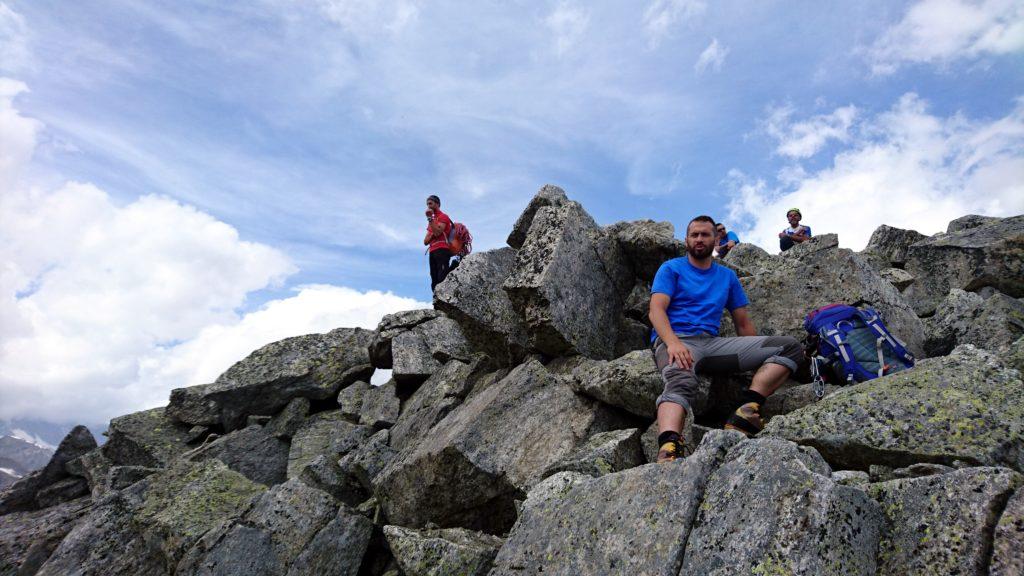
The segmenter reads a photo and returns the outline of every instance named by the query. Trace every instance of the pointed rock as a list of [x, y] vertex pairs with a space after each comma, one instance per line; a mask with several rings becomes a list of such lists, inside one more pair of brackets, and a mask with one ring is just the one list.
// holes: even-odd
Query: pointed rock
[[594, 238], [600, 231], [590, 215], [576, 202], [569, 202], [559, 207], [543, 207], [538, 210], [526, 241], [517, 255], [516, 263], [503, 286], [526, 327], [531, 348], [550, 356], [580, 354], [594, 358], [612, 358], [615, 350], [618, 319], [622, 312], [623, 298], [598, 255]]
[[536, 214], [541, 207], [550, 206], [560, 206], [569, 201], [565, 193], [559, 186], [545, 185], [538, 191], [518, 218], [507, 240], [507, 244], [515, 249], [521, 248], [526, 239]]
[[459, 266], [449, 274], [445, 281], [437, 286], [434, 293], [434, 306], [459, 324], [465, 337], [473, 349], [484, 352], [505, 365], [516, 364], [526, 355], [527, 336], [525, 329], [508, 296], [502, 288], [516, 261], [516, 251], [510, 248], [503, 248], [484, 252], [475, 252], [464, 258]]

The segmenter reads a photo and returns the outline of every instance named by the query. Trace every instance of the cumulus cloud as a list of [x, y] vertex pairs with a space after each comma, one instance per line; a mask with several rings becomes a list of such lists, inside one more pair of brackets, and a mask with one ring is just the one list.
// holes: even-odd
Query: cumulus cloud
[[[199, 210], [163, 196], [150, 195], [120, 204], [97, 186], [71, 181], [53, 189], [0, 178], [0, 380], [0, 418], [28, 418], [60, 423], [103, 421], [113, 416], [166, 403], [170, 388], [207, 382], [256, 347], [288, 336], [325, 331], [341, 326], [374, 327], [383, 314], [430, 304], [383, 293], [320, 285], [304, 287], [288, 298], [269, 302], [257, 311], [241, 312], [251, 291], [278, 286], [297, 269], [288, 256], [275, 248], [241, 239], [236, 229]], [[4, 175], [19, 173], [30, 159], [41, 124], [18, 113], [11, 101], [25, 86], [4, 80], [0, 84], [0, 148]]]
[[674, 27], [703, 15], [706, 11], [707, 5], [704, 0], [653, 0], [648, 6], [644, 13], [643, 22], [648, 38], [648, 44], [650, 48], [655, 48], [660, 44], [661, 40], [670, 35]]
[[561, 3], [554, 11], [545, 18], [544, 22], [554, 35], [556, 53], [561, 56], [578, 43], [586, 31], [589, 21], [589, 15], [584, 9], [567, 3]]
[[1024, 50], [1024, 4], [1014, 0], [988, 0], [977, 2], [958, 0], [921, 0], [910, 8], [901, 21], [886, 31], [867, 52], [873, 72], [880, 75], [891, 74], [905, 63], [946, 64], [955, 60], [972, 59], [987, 55], [1001, 55]]
[[[741, 236], [771, 251], [778, 251], [777, 233], [786, 226], [784, 214], [790, 206], [801, 207], [805, 222], [818, 234], [837, 232], [842, 246], [862, 250], [874, 229], [883, 223], [929, 234], [943, 231], [950, 220], [969, 213], [1003, 216], [1024, 213], [1024, 134], [1024, 99], [1019, 99], [1009, 115], [993, 120], [972, 120], [959, 114], [943, 118], [929, 113], [927, 103], [915, 94], [907, 93], [889, 110], [865, 121], [863, 127], [845, 149], [836, 154], [829, 168], [809, 172], [798, 166], [785, 171], [774, 183], [733, 170], [727, 181], [732, 190], [731, 217], [734, 221], [752, 221]], [[779, 127], [787, 134], [790, 127]]]
[[700, 55], [695, 63], [694, 67], [695, 73], [702, 74], [709, 68], [715, 72], [719, 72], [730, 50], [719, 43], [716, 37]]
[[763, 123], [763, 130], [777, 142], [776, 152], [781, 155], [796, 159], [808, 158], [816, 154], [831, 140], [846, 142], [849, 137], [849, 131], [857, 115], [857, 109], [853, 105], [838, 108], [830, 114], [818, 115], [804, 121], [796, 122], [790, 121], [796, 109], [788, 105], [771, 109], [767, 118]]

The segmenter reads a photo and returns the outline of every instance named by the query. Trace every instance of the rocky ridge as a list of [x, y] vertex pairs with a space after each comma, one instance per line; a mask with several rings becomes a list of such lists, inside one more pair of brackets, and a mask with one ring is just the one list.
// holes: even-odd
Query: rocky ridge
[[[750, 374], [705, 379], [685, 434], [692, 455], [668, 465], [652, 464], [654, 402], [662, 387], [647, 346], [649, 285], [660, 262], [684, 254], [672, 223], [645, 220], [600, 226], [559, 188], [545, 185], [518, 218], [504, 248], [471, 254], [436, 290], [434, 308], [390, 314], [374, 331], [347, 328], [281, 340], [258, 349], [211, 383], [174, 390], [167, 406], [114, 418], [103, 447], [81, 426], [69, 433], [47, 465], [0, 492], [0, 575], [29, 574], [343, 574], [377, 576], [464, 574], [1024, 574], [1024, 315], [1024, 219], [965, 216], [934, 237], [882, 225], [862, 253], [839, 248], [836, 235], [824, 235], [779, 256], [742, 243], [721, 262], [737, 272], [752, 302], [751, 313], [761, 334], [802, 336], [801, 319], [808, 310], [836, 301], [873, 306], [922, 359], [915, 369], [849, 387], [829, 386], [825, 398], [817, 402], [804, 374], [798, 374], [764, 406], [770, 422], [756, 439], [719, 430], [723, 411], [750, 382]], [[375, 369], [392, 369], [393, 380], [377, 388], [366, 383]]]

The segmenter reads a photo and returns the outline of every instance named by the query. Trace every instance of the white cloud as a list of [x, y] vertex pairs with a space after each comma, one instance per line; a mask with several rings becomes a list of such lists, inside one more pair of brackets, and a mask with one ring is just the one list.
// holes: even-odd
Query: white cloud
[[12, 183], [17, 180], [23, 167], [28, 163], [32, 156], [42, 124], [35, 119], [24, 117], [14, 108], [13, 101], [20, 93], [27, 92], [27, 87], [24, 83], [8, 78], [0, 77], [0, 183]]
[[563, 2], [550, 14], [545, 18], [544, 22], [554, 35], [556, 54], [560, 57], [573, 47], [577, 45], [585, 33], [589, 22], [589, 14], [583, 9]]
[[815, 116], [803, 122], [791, 122], [790, 120], [795, 111], [793, 107], [787, 105], [770, 110], [768, 117], [763, 124], [764, 131], [778, 142], [776, 152], [781, 155], [799, 159], [811, 157], [821, 150], [830, 139], [845, 142], [849, 140], [849, 131], [857, 116], [857, 109], [852, 105], [838, 108], [830, 114]]
[[645, 11], [643, 19], [643, 23], [648, 36], [648, 46], [655, 49], [662, 39], [670, 35], [674, 27], [681, 23], [692, 20], [706, 13], [707, 3], [702, 0], [653, 0]]
[[[0, 418], [29, 418], [57, 422], [95, 422], [140, 409], [165, 404], [170, 388], [205, 383], [255, 348], [280, 338], [348, 326], [374, 327], [383, 314], [430, 304], [375, 291], [362, 293], [346, 288], [321, 285], [302, 287], [294, 296], [270, 302], [247, 315], [239, 312], [250, 292], [279, 285], [296, 270], [289, 257], [270, 246], [242, 240], [232, 227], [195, 208], [162, 196], [148, 195], [122, 205], [92, 184], [69, 182], [52, 189], [0, 178], [0, 356]], [[24, 84], [0, 79], [0, 148], [4, 175], [21, 173], [30, 162], [41, 124], [20, 115], [11, 103], [15, 95], [25, 90]]]
[[1007, 54], [1024, 50], [1024, 4], [1016, 0], [988, 0], [977, 2], [958, 0], [922, 0], [910, 8], [900, 22], [886, 31], [867, 52], [873, 72], [880, 75], [893, 73], [904, 63], [946, 64], [959, 59], [974, 59], [987, 55]]
[[373, 37], [382, 33], [393, 35], [401, 33], [405, 28], [415, 22], [419, 14], [417, 3], [406, 0], [318, 0], [317, 4], [326, 16], [339, 25], [349, 33], [361, 38]]
[[28, 65], [30, 54], [28, 46], [28, 30], [23, 17], [12, 9], [5, 3], [0, 2], [0, 69], [10, 72], [19, 72]]
[[729, 53], [729, 49], [719, 44], [716, 37], [699, 56], [694, 66], [695, 73], [703, 74], [709, 68], [715, 72], [719, 72], [725, 60]]
[[834, 157], [831, 167], [809, 173], [795, 166], [778, 179], [779, 187], [774, 189], [765, 182], [733, 170], [728, 181], [733, 191], [731, 218], [735, 221], [753, 221], [740, 236], [773, 252], [778, 250], [777, 233], [786, 226], [785, 211], [792, 206], [799, 207], [815, 234], [838, 233], [841, 245], [862, 250], [874, 229], [882, 223], [930, 234], [943, 231], [950, 220], [969, 213], [1003, 216], [1024, 213], [1024, 132], [1024, 99], [1019, 99], [1011, 114], [995, 120], [971, 120], [959, 115], [940, 117], [928, 113], [927, 104], [915, 94], [907, 93], [888, 111], [866, 120], [862, 134], [852, 139], [849, 146]]
[[326, 285], [312, 285], [295, 289], [296, 295], [289, 298], [272, 301], [257, 311], [251, 312], [236, 322], [209, 325], [203, 328], [196, 337], [187, 342], [169, 349], [155, 349], [140, 361], [140, 379], [149, 383], [159, 402], [172, 387], [210, 382], [235, 362], [262, 345], [294, 335], [325, 332], [338, 327], [350, 327], [375, 328], [383, 315], [402, 310], [429, 308], [432, 304], [377, 291], [361, 292], [349, 288]]

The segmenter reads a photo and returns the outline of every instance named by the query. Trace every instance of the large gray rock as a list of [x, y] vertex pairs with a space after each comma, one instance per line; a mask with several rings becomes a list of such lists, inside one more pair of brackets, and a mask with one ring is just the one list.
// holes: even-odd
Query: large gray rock
[[289, 338], [263, 346], [230, 368], [212, 384], [172, 390], [167, 415], [174, 420], [193, 425], [222, 426], [225, 432], [244, 427], [247, 416], [276, 414], [297, 396], [317, 400], [335, 397], [341, 388], [358, 380], [368, 380], [374, 371], [367, 351], [374, 332], [357, 328], [339, 328], [325, 334], [313, 334]]
[[538, 209], [526, 240], [517, 255], [516, 262], [503, 286], [526, 327], [530, 348], [550, 356], [580, 354], [595, 358], [609, 358], [613, 356], [617, 339], [616, 329], [624, 298], [597, 253], [596, 240], [602, 233], [589, 214], [577, 202], [569, 202], [557, 207], [543, 207]]
[[688, 539], [681, 573], [709, 575], [740, 574], [875, 574], [877, 548], [882, 522], [880, 507], [861, 490], [837, 484], [829, 477], [831, 472], [817, 454], [780, 439], [767, 438], [748, 441], [735, 446], [707, 482], [703, 500]]
[[640, 445], [641, 429], [624, 429], [595, 434], [570, 455], [546, 470], [542, 475], [546, 477], [559, 472], [568, 471], [582, 473], [595, 477], [632, 468], [647, 463]]
[[536, 488], [545, 494], [530, 493], [520, 516], [495, 560], [492, 576], [539, 573], [561, 575], [596, 574], [678, 575], [683, 558], [683, 549], [702, 500], [708, 478], [725, 457], [726, 453], [743, 436], [719, 431], [709, 434], [693, 456], [664, 465], [652, 464], [586, 481], [578, 479], [567, 482], [557, 474]]
[[[656, 401], [664, 386], [650, 350], [644, 349], [631, 352], [614, 360], [585, 363], [575, 370], [570, 381], [574, 389], [585, 395], [644, 418], [654, 418], [656, 414]], [[705, 376], [698, 376], [701, 386], [696, 399], [692, 407], [697, 414], [702, 414], [706, 406], [712, 379]]]
[[736, 271], [738, 276], [746, 276], [755, 275], [774, 268], [778, 257], [770, 254], [755, 244], [740, 242], [721, 261], [727, 263]]
[[68, 471], [86, 479], [88, 483], [93, 498], [97, 499], [105, 493], [107, 488], [107, 476], [111, 466], [111, 461], [104, 455], [102, 447], [98, 447], [69, 462], [67, 467]]
[[329, 495], [293, 479], [272, 489], [255, 499], [252, 506], [240, 520], [221, 525], [199, 541], [177, 567], [178, 573], [211, 575], [248, 574], [289, 575], [342, 574], [353, 575], [357, 573], [372, 532], [372, 522], [344, 506], [340, 510]]
[[786, 415], [773, 418], [766, 426], [764, 433], [779, 436], [814, 447], [836, 468], [866, 470], [872, 463], [901, 468], [921, 461], [951, 465], [958, 460], [977, 465], [1000, 465], [1024, 470], [1024, 385], [1019, 371], [1004, 367], [998, 357], [969, 345], [958, 347], [950, 356], [923, 360], [912, 369], [845, 388], [816, 403]]
[[1019, 576], [1024, 574], [1024, 557], [1021, 553], [1024, 548], [1024, 488], [1018, 488], [1014, 494], [1010, 497], [996, 525], [993, 541], [990, 571], [991, 576]]
[[[816, 403], [819, 399], [816, 394], [813, 384], [804, 384], [780, 389], [770, 396], [762, 407], [761, 416], [766, 420], [779, 415], [787, 414], [796, 410]], [[825, 384], [824, 389], [824, 397], [839, 391], [841, 387], [829, 384]]]
[[337, 402], [343, 417], [353, 422], [358, 423], [360, 418], [364, 395], [373, 388], [368, 382], [359, 381], [341, 390], [337, 398]]
[[[290, 440], [296, 431], [302, 426], [310, 410], [311, 404], [308, 398], [299, 397], [294, 399], [288, 403], [284, 409], [273, 417], [266, 427], [267, 432], [283, 440]], [[350, 386], [345, 390], [360, 383], [357, 383]]]
[[965, 215], [953, 220], [949, 222], [946, 232], [950, 234], [992, 224], [998, 223], [1002, 218], [978, 215]]
[[398, 451], [389, 445], [390, 434], [388, 430], [381, 430], [337, 461], [342, 474], [354, 480], [360, 485], [367, 497], [373, 494], [379, 476], [397, 455]]
[[425, 380], [450, 359], [468, 360], [471, 354], [469, 345], [458, 323], [451, 319], [443, 316], [429, 320], [395, 336], [391, 344], [393, 360], [392, 377], [401, 384], [410, 383], [417, 384]]
[[190, 437], [189, 428], [167, 417], [165, 408], [155, 408], [115, 418], [110, 423], [107, 434], [109, 439], [103, 448], [105, 456], [115, 465], [133, 465], [151, 467], [166, 467], [169, 462], [189, 449], [188, 442]]
[[442, 527], [458, 526], [497, 533], [507, 530], [516, 517], [513, 502], [539, 480], [544, 470], [567, 455], [585, 439], [598, 432], [622, 427], [620, 416], [604, 406], [576, 394], [538, 362], [530, 361], [513, 370], [507, 377], [473, 394], [432, 429], [417, 444], [411, 444], [377, 479], [377, 496], [389, 522], [413, 528], [432, 522]]
[[910, 273], [898, 268], [887, 268], [880, 270], [880, 276], [891, 283], [896, 289], [902, 292], [914, 282], [914, 278]]
[[520, 249], [526, 240], [536, 214], [541, 207], [550, 206], [560, 206], [568, 202], [567, 196], [561, 188], [549, 184], [542, 187], [528, 204], [515, 223], [506, 243], [513, 248]]
[[1024, 302], [997, 292], [986, 299], [976, 293], [955, 289], [938, 305], [935, 315], [925, 321], [926, 329], [925, 351], [930, 356], [946, 355], [959, 344], [971, 344], [984, 349], [1001, 353], [1007, 352], [1014, 341], [1024, 335]]
[[624, 304], [624, 312], [625, 316], [634, 320], [645, 323], [649, 323], [649, 311], [651, 295], [651, 281], [638, 280], [634, 285], [627, 297]]
[[741, 282], [751, 303], [750, 316], [761, 335], [786, 335], [802, 340], [806, 334], [802, 324], [805, 315], [811, 310], [836, 302], [871, 306], [878, 311], [893, 334], [904, 342], [909, 350], [919, 357], [922, 352], [924, 326], [901, 293], [859, 255], [849, 250], [836, 248], [827, 235], [813, 239], [786, 252], [778, 259], [775, 267], [755, 276], [742, 278]]
[[290, 479], [299, 475], [303, 468], [317, 457], [322, 455], [336, 459], [352, 450], [373, 433], [371, 428], [354, 424], [347, 421], [339, 410], [316, 413], [309, 417], [293, 436], [288, 457], [287, 476]]
[[449, 362], [416, 390], [410, 398], [406, 400], [404, 408], [391, 430], [390, 442], [393, 447], [400, 450], [410, 443], [415, 443], [463, 401], [470, 391], [474, 380], [472, 376], [482, 361], [478, 358], [468, 364], [455, 359]]
[[486, 576], [497, 553], [503, 542], [501, 538], [486, 534], [458, 528], [431, 530], [413, 530], [397, 526], [385, 526], [383, 530], [389, 545], [404, 574], [408, 576], [446, 576], [451, 575]]
[[516, 261], [516, 251], [509, 247], [485, 252], [474, 252], [463, 260], [434, 291], [434, 306], [456, 321], [474, 350], [483, 351], [505, 365], [515, 364], [525, 356], [527, 343], [526, 331], [508, 296], [502, 288]]
[[255, 425], [226, 434], [188, 454], [188, 458], [194, 461], [200, 461], [215, 458], [252, 481], [269, 486], [282, 483], [286, 480], [289, 456], [289, 443], [280, 439], [260, 426]]
[[369, 346], [369, 351], [371, 362], [375, 368], [391, 369], [393, 364], [392, 341], [396, 336], [432, 319], [440, 317], [441, 313], [432, 309], [419, 309], [406, 311], [385, 315], [379, 323]]
[[401, 402], [397, 394], [397, 388], [395, 380], [390, 380], [386, 383], [369, 389], [364, 392], [360, 408], [359, 422], [363, 425], [375, 429], [388, 428], [392, 426], [399, 417]]
[[[0, 493], [0, 516], [13, 512], [37, 509], [42, 505], [51, 505], [76, 498], [89, 492], [87, 486], [69, 492], [44, 494], [45, 490], [68, 479], [70, 475], [67, 470], [68, 463], [91, 451], [97, 447], [95, 439], [86, 427], [79, 425], [72, 429], [63, 439], [46, 466], [17, 481]], [[65, 482], [60, 488], [68, 488]], [[37, 499], [42, 494], [42, 500]]]
[[647, 281], [651, 281], [661, 264], [668, 260], [685, 254], [683, 243], [675, 238], [674, 226], [669, 222], [656, 222], [648, 219], [630, 222], [619, 222], [605, 228], [606, 233], [610, 234], [617, 242], [637, 277]]
[[973, 292], [991, 286], [1008, 295], [1017, 298], [1024, 297], [1024, 215], [1003, 219], [993, 223], [939, 235], [917, 242], [909, 247], [905, 269], [917, 279], [905, 292], [918, 315], [930, 315], [953, 287]]
[[135, 515], [144, 502], [144, 486], [140, 485], [128, 490], [111, 493], [98, 502], [88, 514], [79, 520], [35, 573], [40, 576], [64, 576], [70, 574], [86, 576], [162, 576], [170, 573], [163, 555], [148, 547], [144, 535], [134, 521]]
[[34, 574], [80, 518], [91, 510], [92, 504], [87, 498], [69, 502], [38, 511], [16, 512], [6, 515], [0, 523], [0, 574], [8, 575], [19, 574]]
[[903, 268], [906, 262], [909, 246], [929, 237], [914, 230], [906, 230], [882, 224], [874, 231], [866, 247], [861, 253], [866, 259], [880, 271], [889, 268]]
[[970, 468], [939, 475], [899, 480], [869, 485], [865, 490], [879, 502], [886, 516], [888, 526], [880, 545], [878, 574], [900, 576], [946, 574], [987, 575], [991, 537], [1003, 504], [1022, 480], [1019, 474], [1004, 468]]

